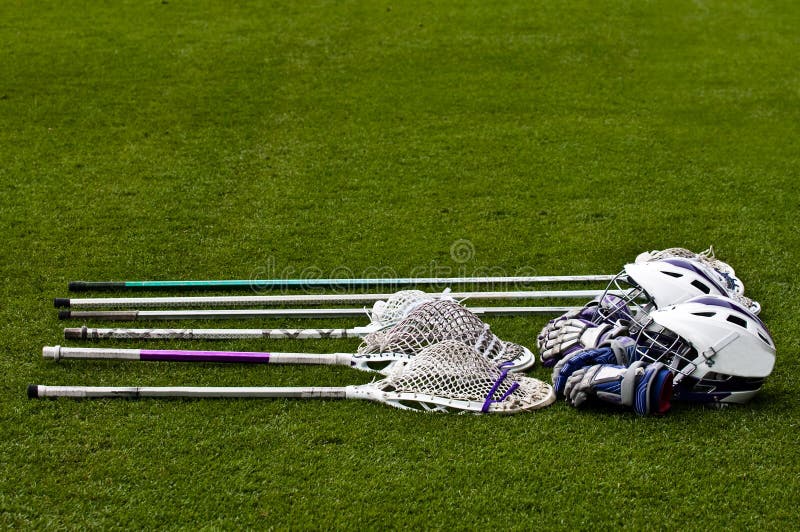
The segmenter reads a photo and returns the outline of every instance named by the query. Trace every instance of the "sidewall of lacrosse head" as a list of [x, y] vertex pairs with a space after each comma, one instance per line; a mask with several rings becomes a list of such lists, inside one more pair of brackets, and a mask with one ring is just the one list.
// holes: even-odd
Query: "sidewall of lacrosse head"
[[443, 398], [428, 394], [408, 392], [390, 392], [384, 391], [372, 384], [353, 386], [346, 387], [346, 399], [357, 399], [383, 403], [404, 410], [433, 412], [438, 413], [468, 413], [512, 414], [540, 409], [550, 405], [556, 400], [555, 392], [549, 384], [534, 378], [517, 375], [516, 379], [521, 387], [542, 389], [543, 393], [537, 400], [521, 402], [512, 400], [489, 404], [488, 410], [484, 410], [485, 402]]
[[402, 353], [395, 353], [389, 352], [387, 353], [359, 353], [351, 357], [351, 367], [361, 370], [375, 372], [385, 375], [391, 374], [397, 370], [397, 366], [406, 364], [413, 359], [413, 355]]

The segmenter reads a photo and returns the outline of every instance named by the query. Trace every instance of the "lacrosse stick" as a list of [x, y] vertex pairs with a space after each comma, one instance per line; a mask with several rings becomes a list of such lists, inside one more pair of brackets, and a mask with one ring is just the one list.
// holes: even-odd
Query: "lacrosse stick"
[[240, 398], [361, 399], [384, 403], [397, 408], [418, 411], [496, 413], [510, 414], [542, 408], [552, 403], [556, 399], [551, 386], [537, 379], [509, 373], [507, 369], [498, 367], [471, 347], [456, 341], [446, 341], [426, 348], [406, 364], [397, 366], [386, 378], [368, 384], [343, 387], [293, 387], [273, 388], [245, 387], [239, 388], [217, 387], [86, 387], [28, 385], [28, 398], [62, 397], [85, 398], [141, 398], [145, 397]]
[[[155, 308], [198, 307], [214, 308], [234, 306], [239, 307], [255, 307], [292, 304], [356, 303], [369, 304], [392, 297], [393, 294], [327, 294], [313, 295], [309, 294], [287, 295], [243, 296], [207, 296], [161, 297], [105, 298], [54, 298], [55, 308], [88, 309], [114, 308], [118, 309], [144, 307]], [[460, 300], [496, 300], [582, 299], [590, 299], [603, 294], [605, 290], [562, 290], [560, 291], [507, 291], [485, 292], [449, 292], [445, 296]], [[431, 298], [442, 297], [442, 293], [428, 294]]]
[[[368, 286], [448, 285], [479, 284], [516, 284], [570, 282], [608, 282], [614, 278], [615, 274], [592, 274], [584, 275], [528, 276], [490, 277], [394, 278], [372, 278], [304, 279], [261, 279], [239, 280], [211, 280], [117, 281], [73, 281], [68, 284], [69, 291], [107, 290], [168, 289], [261, 289], [300, 288], [348, 288]], [[683, 248], [671, 248], [660, 251], [656, 250], [640, 254], [636, 261], [651, 260], [660, 256], [677, 256], [692, 257], [707, 261], [718, 270], [733, 274], [733, 269], [727, 264], [715, 258], [713, 247], [703, 252], [695, 253]]]
[[251, 352], [176, 350], [119, 349], [47, 346], [42, 351], [43, 358], [56, 360], [67, 359], [75, 359], [147, 361], [189, 362], [241, 363], [260, 364], [344, 365], [365, 371], [374, 371], [386, 373], [395, 362], [411, 360], [412, 356], [395, 353], [360, 354], [338, 353], [315, 354], [311, 353]]
[[[133, 338], [165, 339], [174, 338], [217, 339], [254, 338], [286, 338], [299, 339], [322, 338], [341, 338], [362, 337], [369, 333], [391, 326], [397, 323], [422, 303], [433, 300], [434, 295], [416, 290], [403, 290], [391, 295], [385, 300], [375, 302], [371, 311], [364, 311], [370, 318], [370, 322], [367, 326], [350, 329], [89, 329], [85, 326], [80, 328], [67, 328], [64, 332], [66, 339]], [[436, 298], [445, 296], [437, 294]]]
[[[145, 310], [115, 311], [79, 311], [63, 310], [59, 312], [59, 319], [94, 319], [116, 321], [160, 320], [185, 319], [236, 319], [275, 318], [279, 317], [294, 318], [330, 318], [355, 317], [363, 315], [365, 311], [357, 308], [301, 309], [263, 309], [241, 310], [236, 309], [151, 311]], [[549, 306], [545, 307], [531, 306], [503, 307], [471, 307], [470, 310], [477, 315], [484, 316], [546, 315], [557, 315], [581, 308], [568, 306]]]
[[360, 338], [368, 334], [391, 326], [397, 323], [421, 304], [431, 300], [443, 301], [454, 294], [430, 294], [416, 290], [405, 290], [390, 295], [386, 301], [376, 301], [371, 311], [367, 313], [371, 318], [371, 323], [366, 326], [349, 329], [336, 328], [296, 329], [139, 329], [113, 328], [89, 328], [85, 326], [77, 328], [64, 328], [65, 339], [239, 339], [251, 339], [260, 338], [283, 339]]
[[240, 280], [184, 280], [107, 282], [103, 281], [71, 281], [68, 286], [69, 291], [107, 290], [164, 289], [198, 289], [202, 288], [221, 289], [263, 289], [302, 288], [348, 288], [368, 286], [448, 285], [459, 284], [508, 284], [609, 281], [614, 275], [601, 274], [597, 275], [526, 276], [500, 277], [402, 278], [374, 278], [302, 279], [262, 279]]
[[[441, 299], [426, 302], [418, 306], [397, 324], [383, 331], [361, 332], [364, 339], [354, 359], [344, 358], [351, 355], [336, 354], [352, 366], [356, 366], [354, 361], [363, 360], [369, 362], [379, 356], [381, 365], [394, 359], [403, 360], [414, 355], [430, 345], [449, 340], [457, 340], [473, 347], [497, 364], [510, 363], [510, 370], [521, 371], [533, 366], [536, 358], [529, 350], [517, 344], [503, 341], [491, 332], [490, 327], [467, 309], [453, 300]], [[295, 355], [279, 353], [271, 357], [266, 353], [241, 353], [144, 350], [48, 347], [43, 350], [44, 358], [96, 358], [138, 360], [184, 360], [223, 361], [265, 363], [319, 363], [311, 355], [305, 356], [299, 355], [296, 360], [287, 357]], [[358, 369], [376, 369], [372, 364]]]
[[340, 328], [328, 329], [246, 329], [242, 328], [224, 329], [154, 329], [132, 328], [90, 328], [86, 326], [64, 329], [64, 338], [74, 340], [133, 339], [186, 339], [209, 340], [238, 339], [330, 339], [361, 338], [370, 330], [370, 326], [347, 329]]

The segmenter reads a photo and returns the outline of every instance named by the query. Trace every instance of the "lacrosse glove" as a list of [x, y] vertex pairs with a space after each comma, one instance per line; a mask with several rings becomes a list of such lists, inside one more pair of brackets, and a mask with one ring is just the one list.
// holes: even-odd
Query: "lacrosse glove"
[[596, 324], [583, 318], [576, 317], [561, 320], [547, 325], [537, 340], [539, 346], [541, 361], [545, 367], [552, 367], [558, 360], [571, 353], [587, 349], [593, 349], [601, 346], [612, 339], [628, 335], [628, 323], [620, 321], [614, 324]]
[[631, 356], [635, 354], [636, 345], [633, 339], [628, 337], [620, 337], [610, 341], [605, 347], [576, 351], [569, 354], [557, 361], [553, 369], [552, 378], [555, 391], [559, 395], [564, 395], [564, 388], [569, 377], [578, 369], [599, 364], [614, 364], [626, 366], [633, 361]]
[[663, 363], [653, 363], [646, 365], [640, 361], [627, 366], [612, 364], [599, 364], [578, 369], [567, 379], [564, 390], [567, 402], [576, 408], [593, 399], [632, 408], [638, 415], [665, 414], [671, 407], [673, 377], [671, 373]]
[[557, 329], [562, 322], [571, 319], [581, 319], [592, 323], [596, 315], [596, 310], [599, 304], [599, 298], [595, 298], [580, 309], [571, 310], [560, 316], [549, 321], [543, 328], [537, 337], [537, 345], [540, 352], [544, 349], [544, 345], [551, 332]]

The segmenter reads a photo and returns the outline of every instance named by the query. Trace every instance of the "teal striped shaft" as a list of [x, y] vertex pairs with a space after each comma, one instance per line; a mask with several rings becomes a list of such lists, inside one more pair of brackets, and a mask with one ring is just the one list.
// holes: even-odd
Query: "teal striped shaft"
[[505, 277], [458, 277], [426, 278], [368, 278], [308, 279], [262, 279], [240, 280], [174, 280], [152, 281], [128, 281], [118, 282], [74, 281], [69, 283], [70, 291], [136, 289], [204, 288], [240, 288], [245, 289], [332, 287], [393, 286], [471, 284], [515, 284], [557, 282], [593, 282], [610, 281], [615, 275], [598, 275], [527, 276]]

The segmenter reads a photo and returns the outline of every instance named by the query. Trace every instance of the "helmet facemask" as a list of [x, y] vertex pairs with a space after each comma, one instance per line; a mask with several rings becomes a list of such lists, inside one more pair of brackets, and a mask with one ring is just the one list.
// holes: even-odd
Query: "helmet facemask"
[[603, 294], [597, 301], [597, 306], [592, 321], [599, 324], [604, 323], [614, 324], [620, 321], [629, 322], [634, 330], [638, 330], [649, 314], [656, 306], [644, 289], [640, 286], [623, 270], [612, 279]]
[[667, 328], [655, 322], [652, 318], [648, 318], [636, 335], [636, 354], [639, 359], [651, 362], [660, 362], [666, 365], [672, 372], [676, 374], [675, 385], [685, 376], [691, 375], [697, 368], [695, 362], [697, 358], [697, 351], [685, 340]]

